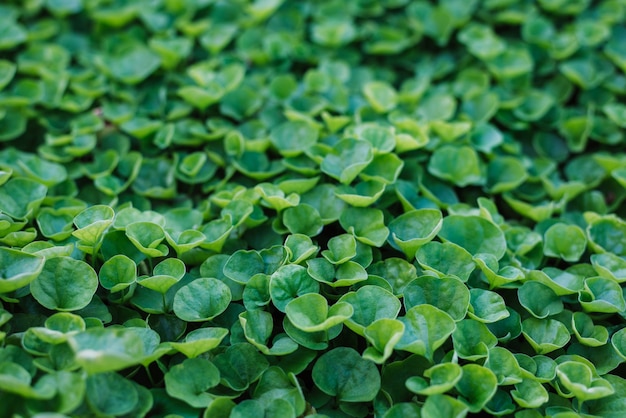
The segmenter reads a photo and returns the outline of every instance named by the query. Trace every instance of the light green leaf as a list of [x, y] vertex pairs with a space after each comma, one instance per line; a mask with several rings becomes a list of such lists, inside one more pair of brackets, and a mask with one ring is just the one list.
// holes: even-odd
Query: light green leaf
[[343, 302], [338, 302], [329, 307], [327, 301], [322, 295], [315, 293], [308, 293], [291, 300], [285, 307], [285, 312], [290, 321], [298, 328], [306, 332], [315, 332], [327, 330], [332, 327], [342, 323], [353, 315], [354, 310], [351, 304]]
[[13, 249], [1, 247], [0, 252], [0, 294], [5, 293], [9, 293], [28, 285], [38, 277], [44, 268], [45, 259], [41, 256], [29, 254], [25, 252]]
[[408, 310], [406, 316], [398, 318], [405, 324], [405, 331], [401, 339], [397, 345], [398, 349], [411, 352], [425, 357], [432, 362], [435, 350], [445, 343], [456, 327], [454, 320], [445, 312], [431, 305], [424, 304], [415, 306]]
[[339, 219], [339, 222], [346, 232], [354, 234], [357, 240], [365, 244], [379, 247], [383, 245], [389, 234], [389, 229], [385, 226], [383, 213], [379, 209], [369, 208], [349, 208], [342, 212]]
[[552, 315], [555, 315], [563, 311], [563, 301], [556, 295], [552, 289], [538, 281], [528, 281], [521, 286], [518, 290], [518, 298], [522, 306], [536, 318], [542, 319]]
[[352, 182], [366, 166], [372, 162], [373, 158], [373, 148], [369, 141], [347, 138], [338, 142], [329, 153], [325, 156], [320, 165], [321, 170], [341, 183], [346, 185]]
[[46, 260], [40, 275], [30, 284], [30, 289], [33, 296], [40, 304], [49, 309], [63, 311], [73, 311], [81, 309], [87, 306], [96, 292], [98, 285], [98, 276], [91, 266], [82, 261], [66, 257], [57, 257]]
[[435, 241], [430, 241], [418, 249], [415, 255], [418, 263], [423, 269], [434, 272], [441, 277], [448, 275], [454, 276], [458, 278], [462, 281], [467, 281], [470, 275], [476, 267], [474, 260], [470, 254], [463, 248], [451, 242], [446, 242], [442, 243]]
[[428, 171], [433, 175], [441, 179], [449, 181], [456, 185], [461, 187], [469, 185], [481, 185], [485, 183], [484, 167], [478, 155], [474, 149], [468, 146], [463, 146], [459, 147], [451, 145], [444, 145], [436, 150], [430, 158], [428, 166]]
[[504, 319], [510, 315], [506, 308], [505, 302], [502, 296], [495, 292], [482, 289], [475, 288], [470, 290], [470, 303], [468, 312], [468, 316], [473, 319], [477, 320], [481, 322], [490, 323]]
[[486, 253], [494, 255], [498, 259], [502, 258], [506, 250], [506, 242], [504, 234], [497, 226], [481, 217], [475, 216], [469, 216], [451, 215], [444, 218], [442, 227], [438, 234], [444, 241], [449, 241], [460, 246], [473, 255]]
[[579, 260], [586, 248], [587, 240], [585, 234], [582, 229], [575, 225], [568, 225], [561, 223], [557, 223], [548, 228], [544, 235], [544, 254], [553, 257], [559, 257], [570, 262], [575, 262]]
[[436, 209], [418, 209], [413, 211], [407, 212], [394, 219], [389, 225], [389, 229], [395, 246], [400, 248], [405, 254], [409, 260], [412, 260], [419, 248], [433, 239], [441, 229], [443, 217], [440, 211]]
[[214, 278], [198, 278], [178, 290], [174, 296], [173, 309], [176, 314], [179, 318], [189, 322], [197, 322], [206, 321], [212, 319], [226, 310], [232, 298], [230, 288], [223, 282]]
[[189, 358], [195, 358], [202, 354], [212, 350], [219, 346], [221, 342], [226, 336], [228, 334], [228, 330], [224, 328], [214, 327], [202, 327], [188, 333], [182, 341], [168, 343], [172, 348], [182, 353]]
[[423, 395], [430, 396], [447, 392], [453, 388], [460, 381], [463, 372], [460, 366], [455, 363], [439, 363], [424, 371], [424, 377], [429, 378], [430, 382], [419, 376], [413, 376], [406, 380], [405, 384], [407, 388], [412, 392]]
[[570, 341], [570, 335], [566, 326], [561, 322], [555, 319], [540, 319], [532, 317], [527, 319], [522, 322], [522, 333], [527, 341], [528, 341], [538, 354], [546, 354], [562, 347]]
[[394, 347], [396, 346], [402, 337], [405, 327], [401, 321], [389, 318], [383, 318], [375, 321], [369, 325], [364, 329], [364, 335], [366, 339], [372, 346], [367, 348], [362, 355], [364, 359], [373, 361], [378, 364], [384, 364], [388, 358], [392, 355]]
[[374, 110], [380, 113], [386, 113], [392, 110], [397, 106], [398, 100], [397, 93], [393, 87], [387, 83], [380, 81], [372, 81], [364, 85], [363, 89], [363, 93], [365, 97]]
[[356, 291], [345, 293], [338, 301], [352, 305], [353, 313], [351, 317], [346, 320], [345, 325], [359, 335], [364, 336], [365, 328], [377, 321], [383, 319], [395, 319], [400, 311], [401, 307], [400, 301], [390, 292], [378, 286], [366, 285]]

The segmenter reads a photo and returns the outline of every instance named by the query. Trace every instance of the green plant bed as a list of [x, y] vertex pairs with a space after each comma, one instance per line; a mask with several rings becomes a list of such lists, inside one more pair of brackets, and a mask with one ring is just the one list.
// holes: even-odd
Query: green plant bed
[[445, 418], [472, 415], [516, 417], [621, 417], [626, 407], [626, 206], [626, 49], [626, 3], [622, 0], [441, 0], [319, 1], [273, 0], [7, 0], [0, 5], [0, 417], [406, 417]]

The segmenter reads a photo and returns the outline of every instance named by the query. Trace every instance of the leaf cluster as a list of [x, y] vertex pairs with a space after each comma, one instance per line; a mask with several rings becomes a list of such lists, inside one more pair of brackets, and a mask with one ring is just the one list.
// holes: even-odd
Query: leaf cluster
[[626, 120], [626, 3], [622, 0], [382, 0], [378, 1], [304, 0], [9, 0], [0, 4], [0, 416], [67, 417], [463, 417], [469, 414], [525, 417], [620, 416], [626, 408], [626, 156], [624, 152]]

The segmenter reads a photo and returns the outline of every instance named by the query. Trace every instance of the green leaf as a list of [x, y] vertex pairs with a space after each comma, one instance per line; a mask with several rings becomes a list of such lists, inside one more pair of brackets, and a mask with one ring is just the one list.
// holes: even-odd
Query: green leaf
[[0, 187], [0, 211], [16, 219], [22, 219], [32, 217], [46, 195], [47, 191], [47, 187], [35, 181], [24, 178], [12, 178]]
[[0, 30], [0, 50], [4, 50], [11, 49], [27, 40], [27, 33], [23, 26], [9, 19], [3, 21], [2, 30]]
[[108, 73], [115, 79], [127, 84], [136, 84], [142, 82], [159, 68], [161, 64], [161, 59], [157, 54], [140, 43], [131, 42], [127, 42], [115, 48], [117, 49], [113, 54], [101, 58], [101, 64]]
[[63, 311], [74, 311], [86, 307], [90, 302], [98, 287], [98, 277], [94, 269], [84, 262], [67, 257], [57, 257], [46, 260], [40, 275], [30, 284], [30, 289], [33, 296], [40, 304], [49, 309]]
[[374, 157], [372, 145], [367, 141], [347, 138], [338, 142], [324, 158], [320, 165], [322, 171], [333, 178], [346, 185], [352, 182], [372, 161]]
[[174, 297], [173, 308], [176, 315], [181, 319], [190, 322], [198, 322], [210, 320], [225, 311], [232, 298], [230, 289], [226, 284], [219, 280], [214, 278], [199, 278], [178, 289]]
[[485, 183], [484, 169], [483, 165], [474, 149], [468, 146], [463, 146], [459, 147], [451, 145], [445, 145], [435, 150], [429, 161], [428, 167], [428, 171], [435, 176], [441, 179], [449, 181], [456, 185], [461, 187], [469, 185], [481, 185]]
[[0, 60], [0, 91], [2, 91], [10, 82], [13, 78], [15, 74], [16, 70], [16, 65], [10, 61], [4, 60]]
[[582, 229], [575, 225], [568, 225], [561, 223], [556, 223], [546, 230], [544, 237], [544, 253], [546, 256], [559, 257], [567, 261], [572, 262], [578, 261], [586, 249], [587, 239]]
[[570, 335], [566, 326], [561, 322], [555, 319], [548, 319], [528, 318], [522, 322], [522, 333], [527, 341], [528, 341], [538, 354], [546, 354], [562, 347], [570, 341]]
[[361, 265], [354, 261], [349, 261], [345, 262], [340, 265], [334, 265], [322, 257], [317, 259], [307, 260], [307, 273], [317, 281], [328, 285], [332, 287], [339, 287], [350, 286], [363, 281], [367, 280], [367, 272]]
[[272, 366], [265, 371], [261, 377], [257, 386], [254, 391], [254, 397], [264, 402], [268, 402], [277, 399], [281, 399], [287, 401], [292, 405], [296, 415], [303, 414], [306, 408], [306, 402], [302, 390], [298, 381], [292, 373], [285, 372], [282, 368], [276, 366]]
[[541, 271], [533, 270], [528, 273], [528, 277], [533, 280], [535, 280], [549, 287], [559, 296], [571, 294], [574, 294], [583, 289], [584, 281], [582, 276], [557, 269], [556, 268], [546, 267]]
[[468, 312], [468, 316], [473, 319], [477, 320], [481, 322], [490, 323], [504, 319], [510, 315], [506, 308], [505, 301], [498, 293], [487, 290], [474, 288], [475, 289], [470, 289], [470, 303]]
[[445, 343], [456, 327], [454, 320], [445, 312], [431, 305], [424, 304], [415, 306], [408, 310], [405, 316], [398, 319], [405, 324], [405, 331], [401, 339], [397, 345], [398, 349], [411, 352], [425, 357], [433, 363], [435, 350]]
[[609, 337], [609, 333], [606, 327], [599, 325], [594, 325], [593, 320], [588, 315], [583, 312], [574, 312], [572, 316], [572, 329], [576, 337], [581, 344], [594, 347], [601, 346], [607, 343]]
[[614, 280], [620, 283], [626, 281], [626, 262], [623, 258], [611, 253], [604, 253], [600, 254], [594, 254], [589, 257], [594, 268], [600, 276]]
[[487, 180], [486, 185], [492, 193], [499, 193], [514, 190], [527, 180], [528, 175], [526, 169], [520, 160], [514, 157], [497, 157], [490, 161], [487, 167]]
[[137, 279], [137, 283], [142, 286], [158, 292], [164, 294], [174, 285], [180, 281], [185, 274], [186, 270], [184, 262], [175, 258], [168, 258], [156, 265], [153, 270], [153, 276], [142, 276]]
[[424, 377], [429, 378], [429, 382], [420, 376], [413, 376], [406, 380], [405, 385], [410, 391], [419, 394], [429, 396], [445, 393], [452, 389], [460, 381], [463, 372], [460, 366], [455, 363], [441, 363], [435, 365], [424, 371]]
[[378, 247], [382, 246], [386, 240], [389, 234], [389, 229], [385, 226], [383, 213], [380, 210], [371, 208], [349, 208], [341, 213], [339, 220], [342, 227], [346, 232], [354, 234], [357, 240], [365, 244]]
[[349, 304], [353, 307], [353, 315], [344, 322], [346, 326], [359, 335], [365, 336], [365, 328], [382, 319], [395, 319], [400, 311], [401, 307], [400, 301], [390, 292], [378, 286], [368, 285], [359, 288], [356, 292], [352, 291], [345, 294], [338, 301]]
[[590, 247], [596, 252], [602, 253], [607, 252], [614, 253], [615, 255], [622, 256], [626, 255], [626, 246], [622, 244], [626, 241], [626, 223], [622, 220], [614, 215], [608, 215], [592, 220], [587, 229], [587, 233]]
[[374, 181], [386, 184], [391, 184], [395, 183], [404, 167], [405, 162], [392, 152], [387, 154], [376, 155], [371, 162], [359, 175], [362, 178], [367, 181]]
[[5, 293], [9, 293], [28, 285], [34, 281], [40, 275], [43, 270], [45, 261], [43, 257], [26, 253], [15, 249], [0, 247], [0, 294]]
[[150, 257], [159, 257], [167, 255], [169, 251], [166, 245], [161, 243], [165, 238], [165, 233], [163, 229], [160, 225], [150, 222], [134, 222], [126, 227], [125, 233], [128, 238], [139, 251]]
[[288, 251], [290, 255], [289, 261], [294, 264], [298, 264], [316, 255], [320, 248], [314, 245], [310, 237], [302, 234], [290, 234], [285, 241], [285, 247]]
[[482, 60], [488, 60], [497, 56], [506, 50], [506, 44], [496, 36], [492, 29], [486, 26], [474, 23], [471, 23], [464, 27], [458, 34], [458, 40], [465, 45], [466, 45], [470, 53]]
[[456, 323], [456, 327], [452, 335], [453, 344], [457, 354], [461, 358], [474, 361], [475, 360], [488, 357], [489, 350], [497, 344], [497, 339], [491, 332], [484, 323], [471, 319], [465, 319]]
[[283, 334], [277, 335], [274, 340], [271, 348], [267, 345], [273, 330], [273, 319], [270, 313], [261, 310], [245, 311], [239, 315], [239, 322], [240, 322], [247, 340], [265, 355], [287, 355], [297, 350], [298, 346], [293, 340]]
[[619, 284], [613, 280], [602, 277], [591, 277], [584, 280], [584, 290], [579, 293], [579, 300], [583, 309], [588, 312], [622, 312], [626, 307], [626, 302], [623, 293]]
[[504, 255], [506, 248], [506, 242], [504, 234], [496, 225], [478, 216], [469, 216], [451, 215], [444, 218], [442, 227], [438, 234], [440, 238], [458, 245], [466, 250], [472, 255], [483, 254], [491, 254], [499, 260]]
[[326, 394], [336, 397], [338, 401], [353, 402], [365, 402], [373, 400], [380, 388], [381, 382], [380, 375], [374, 363], [364, 359], [352, 348], [344, 347], [338, 347], [320, 356], [313, 367], [312, 375], [315, 385]]
[[329, 47], [338, 47], [350, 43], [357, 33], [356, 27], [350, 19], [324, 19], [312, 25], [312, 38], [315, 43]]
[[283, 212], [283, 222], [284, 224], [292, 234], [303, 234], [312, 237], [317, 235], [323, 230], [323, 224], [320, 215], [315, 208], [305, 203], [302, 203], [296, 206], [288, 208]]
[[329, 240], [327, 244], [328, 249], [321, 252], [322, 256], [332, 264], [341, 264], [346, 262], [356, 256], [356, 241], [353, 235], [343, 234], [334, 237]]
[[246, 390], [252, 383], [256, 382], [269, 366], [267, 359], [256, 350], [254, 346], [248, 343], [239, 343], [229, 346], [224, 353], [218, 355], [213, 359], [213, 363], [217, 366], [220, 372], [222, 383], [234, 390], [239, 391]]
[[285, 307], [285, 312], [290, 321], [298, 328], [306, 332], [315, 332], [327, 330], [332, 327], [340, 324], [352, 316], [354, 311], [352, 305], [344, 302], [338, 302], [329, 307], [325, 298], [319, 294], [315, 293], [308, 293], [291, 300]]
[[497, 389], [498, 385], [497, 379], [494, 373], [488, 368], [475, 364], [467, 364], [462, 367], [462, 377], [455, 386], [458, 391], [469, 408], [470, 412], [475, 413], [481, 411], [486, 404], [494, 395]]
[[507, 385], [520, 383], [523, 379], [522, 375], [523, 373], [517, 360], [513, 354], [508, 350], [502, 347], [494, 347], [489, 350], [489, 354], [484, 366], [491, 370], [496, 376], [498, 385]]
[[395, 246], [402, 250], [405, 254], [408, 260], [412, 260], [418, 250], [425, 244], [432, 240], [437, 234], [442, 226], [443, 217], [440, 211], [436, 209], [417, 209], [403, 214], [391, 221], [388, 226]]
[[92, 253], [101, 241], [103, 234], [112, 223], [115, 215], [111, 207], [104, 205], [94, 205], [84, 210], [75, 216], [73, 222], [78, 229], [71, 233], [83, 243], [85, 247], [92, 247]]
[[281, 154], [286, 157], [293, 157], [301, 154], [317, 142], [318, 137], [318, 133], [315, 127], [303, 121], [288, 121], [274, 127], [270, 133], [270, 139], [272, 143]]
[[361, 181], [353, 187], [352, 186], [344, 185], [337, 187], [335, 194], [338, 197], [353, 207], [365, 207], [370, 206], [379, 199], [385, 190], [385, 183], [375, 180]]
[[131, 381], [116, 373], [109, 372], [96, 374], [87, 377], [85, 397], [91, 408], [97, 413], [104, 415], [121, 415], [131, 412], [135, 407], [139, 399], [138, 391]]
[[426, 418], [442, 418], [446, 417], [457, 418], [461, 418], [466, 416], [469, 408], [465, 403], [450, 396], [441, 394], [435, 394], [437, 395], [428, 396], [421, 411], [422, 416]]
[[260, 109], [263, 103], [262, 97], [258, 95], [254, 89], [246, 85], [242, 85], [224, 95], [220, 102], [220, 109], [221, 113], [234, 119], [240, 121], [250, 116]]
[[212, 363], [208, 360], [203, 358], [190, 358], [174, 366], [166, 373], [164, 377], [167, 394], [173, 397], [184, 401], [191, 406], [197, 408], [203, 408], [209, 406], [216, 397], [206, 392], [210, 389], [217, 385], [220, 381], [220, 376], [219, 369]]
[[90, 374], [96, 374], [123, 369], [140, 363], [146, 353], [143, 342], [139, 334], [128, 328], [90, 328], [83, 332], [70, 337], [68, 342], [75, 354], [75, 362]]
[[617, 103], [610, 103], [605, 105], [602, 109], [609, 119], [618, 126], [622, 128], [626, 128], [626, 108], [623, 104]]
[[538, 381], [531, 379], [524, 379], [522, 382], [515, 384], [515, 390], [511, 391], [511, 395], [518, 405], [524, 408], [534, 409], [538, 408], [550, 400], [547, 390]]
[[376, 112], [382, 113], [386, 113], [392, 110], [397, 106], [398, 100], [397, 93], [393, 87], [387, 83], [380, 81], [371, 81], [363, 86], [363, 94], [369, 103]]
[[271, 276], [269, 288], [272, 302], [279, 311], [285, 312], [286, 307], [291, 301], [300, 296], [310, 293], [318, 293], [320, 284], [307, 273], [307, 269], [301, 266], [293, 264], [289, 264], [281, 267], [275, 272]]
[[602, 378], [593, 376], [593, 372], [586, 364], [576, 361], [565, 361], [557, 365], [556, 372], [560, 383], [564, 389], [579, 400], [582, 401], [601, 398], [608, 396], [614, 393], [614, 389], [608, 381]]
[[470, 291], [458, 278], [451, 276], [445, 276], [438, 278], [431, 276], [423, 276], [411, 281], [404, 289], [404, 306], [407, 311], [414, 307], [421, 305], [431, 305], [446, 313], [455, 321], [459, 321], [466, 317], [470, 302]]
[[563, 311], [563, 302], [555, 293], [551, 288], [537, 281], [528, 281], [521, 286], [518, 290], [518, 298], [522, 306], [536, 318], [541, 319], [558, 314]]
[[487, 61], [487, 67], [492, 74], [497, 78], [502, 80], [514, 78], [531, 72], [534, 66], [533, 58], [527, 48], [519, 47], [513, 47], [509, 46], [503, 50], [500, 54], [492, 58]]
[[364, 359], [373, 361], [378, 364], [384, 364], [387, 359], [392, 355], [394, 347], [396, 346], [402, 337], [405, 327], [401, 321], [395, 319], [385, 318], [377, 320], [369, 325], [364, 330], [364, 335], [366, 339], [372, 346], [367, 348], [362, 355]]
[[180, 352], [189, 358], [195, 358], [202, 354], [212, 350], [219, 346], [228, 333], [228, 330], [224, 328], [214, 327], [202, 327], [188, 333], [182, 341], [169, 343], [172, 348]]
[[617, 418], [619, 415], [624, 402], [623, 394], [625, 393], [624, 379], [614, 375], [608, 374], [604, 377], [611, 385], [615, 391], [613, 394], [596, 400], [591, 400], [585, 403], [589, 409], [589, 413], [613, 418]]
[[434, 272], [441, 277], [451, 275], [456, 277], [463, 281], [467, 281], [470, 275], [474, 270], [476, 265], [471, 255], [463, 248], [451, 242], [446, 242], [442, 243], [435, 241], [430, 241], [418, 249], [415, 255], [417, 261], [423, 269]]
[[135, 262], [123, 254], [117, 254], [105, 262], [102, 266], [99, 272], [99, 280], [101, 286], [113, 292], [117, 292], [126, 289], [135, 282], [137, 275], [137, 268]]

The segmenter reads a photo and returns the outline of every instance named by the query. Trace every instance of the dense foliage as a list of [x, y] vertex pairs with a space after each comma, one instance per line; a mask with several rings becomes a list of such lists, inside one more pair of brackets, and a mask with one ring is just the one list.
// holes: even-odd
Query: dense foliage
[[254, 0], [4, 0], [0, 6], [0, 417], [180, 416], [185, 417], [461, 417], [475, 413], [518, 417], [621, 417], [626, 407], [626, 242], [626, 76], [626, 0]]

